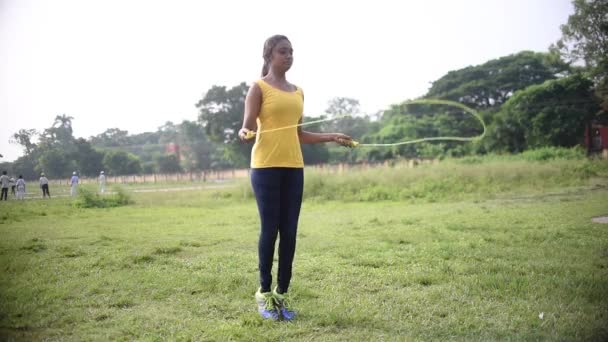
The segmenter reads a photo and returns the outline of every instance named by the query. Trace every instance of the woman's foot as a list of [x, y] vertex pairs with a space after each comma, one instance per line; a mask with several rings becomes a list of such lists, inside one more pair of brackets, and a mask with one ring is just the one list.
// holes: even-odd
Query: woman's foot
[[272, 295], [276, 304], [278, 311], [284, 320], [289, 321], [293, 320], [296, 316], [296, 312], [291, 308], [290, 298], [287, 293], [281, 293], [283, 294], [277, 292], [276, 286], [272, 293]]
[[263, 319], [267, 319], [278, 320], [279, 318], [279, 312], [275, 306], [275, 302], [274, 298], [273, 293], [269, 292], [261, 292], [261, 288], [255, 293], [255, 299], [258, 307], [258, 311], [260, 315], [261, 315]]

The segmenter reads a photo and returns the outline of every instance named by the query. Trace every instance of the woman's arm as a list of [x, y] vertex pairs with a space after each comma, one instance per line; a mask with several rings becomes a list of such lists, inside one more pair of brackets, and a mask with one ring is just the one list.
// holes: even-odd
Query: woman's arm
[[261, 107], [262, 97], [262, 93], [260, 88], [257, 83], [253, 83], [248, 92], [245, 102], [244, 116], [242, 128], [238, 131], [239, 138], [244, 142], [250, 142], [254, 139], [247, 138], [247, 132], [257, 130], [257, 123], [256, 121]]
[[305, 144], [310, 144], [332, 142], [336, 142], [336, 143], [346, 147], [352, 147], [352, 138], [347, 135], [340, 133], [316, 133], [304, 131], [298, 126], [298, 134], [300, 143]]
[[[310, 144], [332, 142], [332, 141], [346, 147], [353, 147], [352, 142], [352, 138], [344, 134], [340, 133], [315, 133], [311, 132], [303, 131], [300, 126], [298, 129], [298, 135], [300, 143], [305, 144]], [[302, 117], [299, 121], [300, 125], [302, 122]], [[304, 100], [304, 95], [302, 91], [302, 97]]]

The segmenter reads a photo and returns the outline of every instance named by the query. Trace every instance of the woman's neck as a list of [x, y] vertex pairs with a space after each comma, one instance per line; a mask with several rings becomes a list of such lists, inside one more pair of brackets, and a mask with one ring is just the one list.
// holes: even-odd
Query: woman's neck
[[285, 72], [281, 72], [270, 69], [268, 75], [267, 73], [266, 78], [272, 80], [276, 82], [286, 83], [287, 81]]

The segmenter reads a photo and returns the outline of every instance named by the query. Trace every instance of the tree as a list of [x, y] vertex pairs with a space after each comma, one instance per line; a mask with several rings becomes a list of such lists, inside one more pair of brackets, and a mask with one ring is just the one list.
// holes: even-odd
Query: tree
[[579, 74], [555, 80], [549, 80], [539, 85], [534, 85], [518, 92], [505, 103], [489, 129], [486, 141], [490, 150], [513, 152], [520, 152], [526, 149], [551, 146], [571, 147], [582, 143], [586, 124], [599, 108], [593, 94], [593, 85], [592, 81]]
[[196, 105], [199, 110], [199, 121], [205, 129], [205, 132], [211, 141], [225, 144], [223, 158], [233, 166], [246, 166], [251, 152], [251, 144], [242, 144], [238, 137], [238, 131], [242, 124], [245, 98], [249, 88], [245, 83], [242, 83], [228, 90], [225, 86], [213, 86]]
[[204, 128], [195, 122], [184, 120], [179, 127], [178, 143], [179, 143], [181, 147], [182, 164], [187, 171], [195, 171], [209, 169], [213, 160], [215, 151], [217, 151], [217, 147], [207, 138]]
[[182, 172], [182, 168], [181, 168], [179, 160], [175, 154], [171, 154], [169, 155], [162, 155], [157, 158], [158, 169], [160, 173], [175, 173]]
[[21, 129], [16, 133], [14, 133], [9, 142], [15, 144], [20, 145], [24, 148], [25, 155], [30, 155], [33, 151], [37, 144], [33, 143], [34, 138], [39, 134], [36, 129]]
[[163, 144], [172, 143], [176, 143], [177, 141], [177, 137], [179, 129], [179, 127], [174, 124], [170, 121], [167, 121], [164, 125], [159, 127], [158, 129], [159, 135], [159, 143]]
[[587, 66], [593, 68], [600, 67], [608, 59], [608, 0], [573, 0], [574, 14], [569, 16], [567, 24], [561, 26], [562, 38], [550, 47], [558, 52], [565, 58], [571, 62], [583, 60]]
[[73, 132], [72, 127], [72, 123], [73, 117], [63, 114], [61, 115], [57, 115], [54, 120], [54, 123], [52, 127], [59, 128], [61, 128], [67, 131], [71, 135]]
[[244, 110], [244, 101], [249, 88], [244, 82], [228, 90], [225, 86], [213, 86], [196, 105], [200, 112], [199, 116], [199, 120], [205, 128], [205, 131], [213, 141], [227, 143], [232, 143], [240, 141], [237, 134], [241, 126]]
[[110, 173], [116, 175], [120, 175], [137, 174], [141, 172], [141, 166], [140, 161], [135, 155], [122, 151], [110, 151], [105, 154], [103, 161], [104, 168]]
[[155, 132], [146, 132], [138, 134], [129, 135], [127, 131], [116, 128], [112, 128], [107, 130], [101, 134], [90, 138], [91, 145], [96, 148], [103, 151], [108, 151], [121, 150], [136, 155], [140, 160], [144, 172], [151, 173], [155, 171], [156, 159], [159, 155], [165, 154], [166, 143], [160, 143], [162, 132], [160, 131], [164, 125]]
[[160, 129], [155, 132], [144, 132], [139, 134], [135, 134], [127, 137], [128, 144], [137, 145], [153, 145], [160, 144], [161, 137], [162, 133]]
[[42, 150], [38, 159], [37, 171], [46, 173], [50, 176], [59, 178], [66, 177], [76, 170], [77, 170], [77, 163], [73, 160], [72, 155], [59, 148], [50, 147], [50, 148]]
[[[44, 165], [41, 164], [40, 167], [44, 168], [49, 165], [54, 165], [58, 162], [63, 161], [66, 163], [64, 168], [73, 168], [77, 165], [72, 158], [77, 152], [73, 135], [72, 126], [72, 117], [64, 115], [57, 115], [53, 124], [50, 128], [45, 129], [40, 136], [39, 143], [37, 148], [41, 158], [45, 160]], [[64, 170], [57, 165], [52, 168], [58, 170]], [[45, 153], [50, 155], [45, 157]], [[54, 160], [53, 158], [59, 158], [58, 160]]]
[[325, 144], [302, 144], [301, 146], [302, 150], [303, 158], [305, 164], [308, 165], [327, 163], [329, 160], [329, 151]]
[[325, 111], [328, 118], [333, 118], [334, 120], [322, 123], [322, 130], [326, 132], [340, 132], [355, 138], [359, 138], [366, 133], [369, 129], [370, 120], [368, 116], [365, 116], [361, 113], [359, 101], [355, 99], [342, 97], [336, 97], [329, 101], [328, 107]]
[[[532, 85], [556, 78], [571, 71], [569, 66], [554, 53], [538, 53], [527, 51], [491, 60], [478, 66], [472, 66], [449, 72], [435, 82], [423, 98], [439, 98], [460, 102], [479, 111], [487, 125], [491, 123], [496, 114], [504, 103], [515, 93]], [[482, 133], [482, 127], [476, 119], [462, 109], [449, 106], [422, 104], [405, 104], [394, 105], [383, 113], [381, 120], [382, 128], [374, 133], [369, 133], [363, 138], [364, 142], [389, 143], [428, 137], [453, 136], [462, 137], [473, 137]], [[447, 155], [452, 156], [461, 156], [482, 149], [479, 143], [466, 143], [451, 141], [439, 141], [410, 145], [403, 145], [388, 150], [368, 149], [367, 157], [376, 160], [380, 158], [391, 158], [398, 156], [409, 158]], [[374, 132], [371, 128], [368, 132]]]
[[360, 108], [360, 102], [356, 99], [344, 97], [336, 97], [331, 99], [328, 103], [328, 107], [325, 112], [327, 113], [330, 118], [334, 118], [346, 115], [354, 116], [361, 113]]
[[42, 138], [47, 144], [55, 144], [70, 145], [74, 140], [73, 134], [72, 123], [73, 117], [63, 114], [55, 116], [54, 122], [51, 128], [46, 129], [43, 133]]
[[90, 144], [102, 147], [113, 147], [124, 146], [129, 144], [129, 140], [128, 131], [115, 128], [111, 128], [98, 135], [90, 138]]
[[[393, 106], [382, 114], [380, 129], [376, 131], [370, 128], [370, 133], [364, 136], [363, 142], [374, 143], [393, 143], [416, 139], [436, 137], [475, 137], [482, 133], [483, 127], [475, 117], [459, 108], [445, 105], [417, 103], [410, 103], [406, 102]], [[471, 152], [471, 144], [464, 144], [463, 142], [446, 140], [402, 145], [393, 147], [388, 154], [386, 148], [376, 149], [369, 149], [368, 157], [374, 160], [381, 158], [392, 158], [397, 156], [406, 158], [421, 157], [439, 157], [444, 155], [455, 156], [461, 156]]]
[[76, 167], [82, 175], [90, 176], [94, 176], [98, 174], [103, 168], [103, 163], [104, 153], [98, 151], [93, 148], [89, 142], [82, 138], [80, 138], [75, 141], [76, 148], [76, 152], [73, 157], [76, 162]]
[[516, 91], [527, 87], [533, 84], [539, 84], [569, 70], [569, 66], [558, 58], [557, 54], [540, 53], [528, 51], [521, 52], [489, 61], [481, 65], [468, 67], [450, 72], [433, 83], [425, 98], [441, 98], [460, 102], [472, 108], [497, 108], [503, 103]]
[[[65, 177], [77, 170], [83, 175], [93, 176], [103, 169], [103, 162], [104, 154], [94, 149], [90, 142], [82, 138], [76, 139], [73, 136], [72, 123], [73, 117], [65, 115], [57, 115], [51, 127], [44, 130], [40, 137], [40, 141], [37, 145], [32, 142], [34, 136], [38, 134], [35, 129], [22, 129], [13, 135], [11, 142], [19, 144], [24, 147], [28, 159], [20, 161], [21, 165], [31, 167], [30, 173], [44, 172], [50, 177]], [[105, 132], [121, 132], [118, 128]], [[24, 170], [20, 171], [25, 174]]]
[[568, 19], [567, 24], [561, 26], [562, 38], [552, 45], [550, 49], [558, 52], [565, 58], [571, 62], [584, 61], [587, 68], [596, 85], [596, 93], [603, 101], [604, 112], [608, 112], [608, 0], [573, 0], [574, 12]]
[[36, 162], [32, 155], [26, 155], [18, 158], [12, 164], [12, 170], [13, 174], [18, 175], [22, 175], [26, 179], [33, 180], [37, 180], [39, 175], [36, 171], [37, 165], [36, 167]]

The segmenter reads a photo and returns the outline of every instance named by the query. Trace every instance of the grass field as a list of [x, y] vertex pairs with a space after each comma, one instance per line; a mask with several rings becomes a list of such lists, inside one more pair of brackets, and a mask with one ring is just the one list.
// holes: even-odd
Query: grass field
[[[258, 318], [252, 296], [257, 288], [257, 241], [259, 221], [255, 204], [247, 195], [242, 200], [233, 190], [205, 189], [131, 194], [134, 204], [110, 209], [76, 209], [69, 198], [0, 203], [0, 340], [142, 340], [159, 341], [174, 340], [215, 341], [219, 340], [390, 341], [415, 340], [545, 340], [600, 341], [608, 339], [608, 226], [591, 222], [591, 217], [608, 215], [608, 188], [603, 177], [591, 177], [580, 182], [551, 182], [548, 188], [518, 186], [489, 193], [467, 192], [467, 196], [438, 196], [389, 200], [326, 200], [321, 196], [310, 196], [303, 205], [291, 292], [300, 315], [295, 322], [265, 322]], [[529, 165], [525, 168], [537, 177], [548, 178], [547, 173]], [[434, 191], [452, 191], [443, 187]]]

